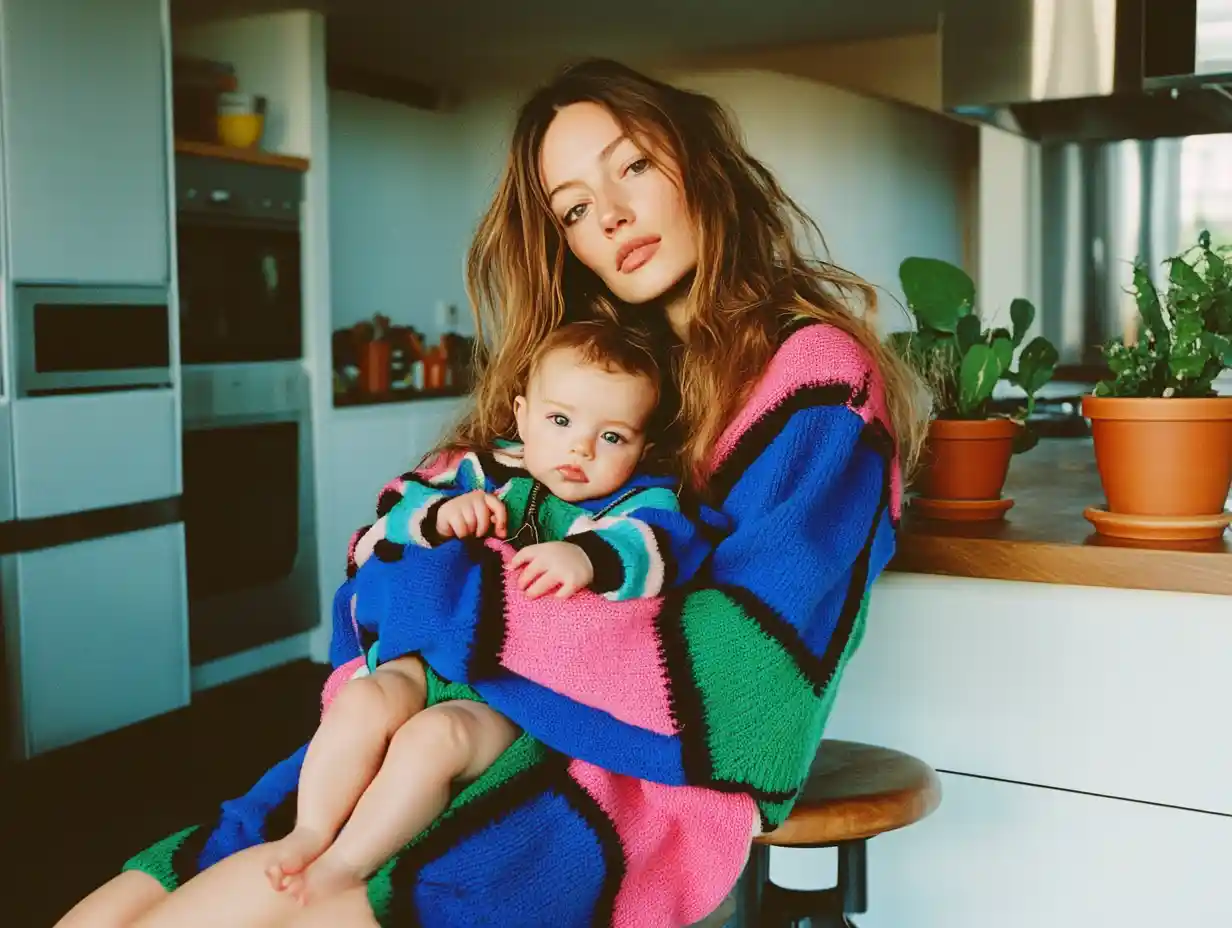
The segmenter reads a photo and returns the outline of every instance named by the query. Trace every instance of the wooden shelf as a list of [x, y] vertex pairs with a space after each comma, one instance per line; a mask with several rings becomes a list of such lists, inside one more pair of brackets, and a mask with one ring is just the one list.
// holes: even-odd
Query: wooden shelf
[[1015, 500], [1004, 521], [983, 523], [950, 523], [923, 519], [908, 510], [902, 523], [893, 570], [940, 575], [1087, 586], [1232, 595], [1232, 543], [1229, 539], [1200, 543], [1124, 542], [1097, 534], [1081, 513], [1086, 506], [1105, 502], [1089, 438], [1045, 439], [1037, 448], [1012, 460], [1004, 495]]
[[232, 147], [213, 143], [176, 139], [174, 150], [178, 153], [277, 167], [304, 172], [308, 170], [310, 163], [308, 159], [296, 156], [282, 155], [257, 149], [248, 149]]

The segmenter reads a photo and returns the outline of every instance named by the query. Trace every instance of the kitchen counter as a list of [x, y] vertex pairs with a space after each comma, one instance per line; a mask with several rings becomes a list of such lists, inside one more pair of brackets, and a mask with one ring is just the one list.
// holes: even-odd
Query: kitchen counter
[[1090, 438], [1046, 439], [1030, 452], [1014, 457], [1003, 494], [1016, 500], [1003, 521], [979, 523], [950, 523], [919, 518], [907, 505], [892, 570], [914, 573], [1072, 585], [1232, 595], [1232, 547], [1227, 534], [1219, 541], [1195, 543], [1135, 542], [1099, 536], [1082, 514], [1085, 507], [1104, 503]]

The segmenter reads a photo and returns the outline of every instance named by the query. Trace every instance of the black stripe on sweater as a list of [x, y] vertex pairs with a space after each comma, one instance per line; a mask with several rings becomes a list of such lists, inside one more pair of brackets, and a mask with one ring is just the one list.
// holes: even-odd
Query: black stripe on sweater
[[177, 887], [183, 885], [201, 872], [200, 863], [201, 856], [209, 839], [221, 823], [221, 817], [206, 825], [199, 826], [189, 835], [171, 855], [170, 867], [177, 880]]
[[604, 867], [604, 879], [595, 907], [593, 924], [598, 928], [610, 927], [616, 898], [625, 875], [624, 850], [615, 827], [599, 805], [568, 773], [568, 758], [553, 752], [544, 760], [462, 807], [451, 817], [443, 821], [419, 843], [400, 854], [389, 876], [393, 889], [390, 900], [389, 924], [422, 926], [422, 920], [415, 904], [413, 888], [424, 866], [449, 852], [466, 838], [479, 832], [545, 793], [555, 793], [563, 797], [594, 835], [600, 846]]
[[664, 668], [669, 690], [669, 710], [676, 726], [681, 744], [682, 766], [688, 783], [695, 785], [709, 784], [713, 776], [713, 766], [709, 749], [709, 730], [702, 696], [693, 673], [692, 661], [683, 632], [682, 614], [685, 600], [689, 592], [687, 588], [670, 591], [664, 598], [655, 620], [661, 663]]
[[567, 769], [562, 767], [555, 783], [556, 787], [595, 835], [600, 846], [604, 867], [604, 877], [603, 884], [595, 905], [593, 922], [594, 928], [610, 928], [614, 913], [614, 905], [626, 872], [624, 848], [614, 824], [595, 799], [568, 774]]
[[800, 636], [799, 631], [771, 607], [751, 591], [743, 587], [729, 584], [715, 587], [731, 600], [770, 638], [774, 641], [789, 655], [816, 692], [819, 693], [826, 679], [822, 657], [814, 654]]
[[414, 889], [422, 867], [446, 854], [465, 838], [482, 830], [533, 800], [551, 785], [564, 761], [549, 754], [549, 759], [516, 774], [502, 784], [461, 807], [453, 815], [442, 821], [417, 844], [400, 852], [389, 874], [391, 888], [388, 923], [393, 925], [420, 926], [422, 922], [414, 898]]
[[822, 688], [829, 685], [852, 633], [856, 619], [863, 605], [867, 586], [872, 551], [883, 513], [889, 504], [891, 488], [891, 477], [888, 466], [882, 482], [882, 492], [864, 546], [853, 567], [846, 597], [835, 628], [820, 663], [823, 676]]
[[724, 500], [744, 473], [782, 432], [791, 418], [798, 412], [809, 408], [847, 405], [856, 395], [856, 387], [844, 381], [801, 388], [787, 397], [750, 426], [740, 437], [735, 447], [714, 473], [708, 487], [716, 500]]
[[625, 567], [618, 552], [595, 531], [587, 531], [568, 536], [562, 540], [578, 547], [587, 557], [591, 564], [593, 576], [588, 589], [601, 594], [618, 590], [625, 581]]
[[462, 543], [466, 545], [469, 558], [480, 570], [480, 588], [476, 626], [468, 660], [467, 673], [470, 680], [490, 679], [498, 675], [501, 670], [500, 661], [506, 641], [507, 627], [504, 570], [504, 564], [500, 554], [489, 548], [479, 539], [465, 539]]
[[381, 490], [377, 500], [376, 513], [378, 519], [385, 516], [396, 507], [398, 503], [402, 500], [404, 495], [402, 491], [391, 486], [387, 486]]

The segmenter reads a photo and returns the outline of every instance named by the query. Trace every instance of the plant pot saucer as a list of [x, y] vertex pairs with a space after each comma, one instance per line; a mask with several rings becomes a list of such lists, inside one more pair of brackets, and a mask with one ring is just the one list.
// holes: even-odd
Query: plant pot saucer
[[1164, 541], [1196, 541], [1220, 539], [1232, 521], [1232, 512], [1225, 511], [1219, 514], [1192, 516], [1164, 516], [1134, 515], [1110, 512], [1105, 506], [1090, 506], [1084, 510], [1083, 516], [1093, 524], [1097, 532], [1110, 537], [1137, 540]]
[[954, 500], [914, 497], [911, 502], [911, 508], [925, 518], [946, 521], [970, 522], [977, 521], [993, 521], [1004, 518], [1005, 514], [1014, 504], [1014, 499], [1004, 498], [984, 500]]

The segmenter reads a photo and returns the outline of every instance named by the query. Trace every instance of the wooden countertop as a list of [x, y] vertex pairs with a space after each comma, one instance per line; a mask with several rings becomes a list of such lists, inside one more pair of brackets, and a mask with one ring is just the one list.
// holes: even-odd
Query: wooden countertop
[[951, 523], [927, 520], [913, 514], [908, 504], [891, 570], [955, 576], [1105, 587], [1191, 592], [1232, 595], [1232, 545], [1227, 534], [1220, 541], [1196, 543], [1131, 542], [1099, 536], [1082, 514], [1085, 507], [1104, 503], [1090, 438], [1045, 439], [1034, 450], [1013, 459], [1004, 493], [1015, 500], [1004, 521], [988, 523]]

